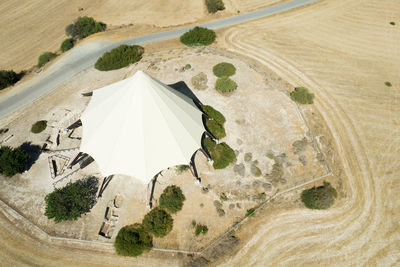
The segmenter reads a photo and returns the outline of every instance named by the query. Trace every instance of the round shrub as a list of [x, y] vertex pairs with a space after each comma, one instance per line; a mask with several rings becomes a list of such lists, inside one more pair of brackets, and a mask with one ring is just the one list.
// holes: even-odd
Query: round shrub
[[209, 45], [215, 41], [216, 35], [214, 31], [206, 28], [198, 27], [196, 26], [191, 30], [185, 33], [180, 37], [180, 41], [184, 44], [188, 46], [194, 46]]
[[307, 88], [303, 87], [296, 87], [295, 90], [290, 93], [290, 96], [292, 100], [298, 103], [303, 104], [313, 104], [314, 94], [310, 93]]
[[227, 167], [228, 165], [236, 160], [236, 156], [233, 150], [224, 142], [217, 144], [210, 138], [206, 137], [203, 141], [204, 146], [213, 161], [213, 165], [214, 169], [223, 169]]
[[315, 186], [309, 189], [304, 190], [301, 195], [301, 199], [304, 204], [307, 208], [314, 209], [326, 209], [330, 207], [334, 202], [334, 200], [337, 196], [337, 191], [329, 184], [331, 183], [324, 182], [322, 186], [316, 187]]
[[217, 122], [222, 125], [226, 122], [226, 120], [222, 113], [221, 113], [212, 107], [208, 105], [202, 105], [201, 108], [204, 113], [209, 117], [216, 121]]
[[119, 255], [126, 256], [131, 256], [135, 257], [141, 255], [145, 251], [149, 251], [152, 247], [152, 236], [144, 229], [142, 225], [137, 223], [138, 224], [129, 225], [122, 228], [119, 231], [114, 244], [116, 251]]
[[144, 228], [155, 235], [157, 237], [163, 237], [167, 235], [172, 229], [173, 225], [173, 220], [170, 214], [168, 213], [164, 210], [158, 207], [152, 210], [144, 216], [144, 218], [142, 222]]
[[31, 128], [31, 132], [37, 134], [43, 131], [47, 128], [47, 121], [45, 120], [40, 120], [33, 124]]
[[206, 120], [206, 127], [210, 134], [211, 133], [216, 139], [220, 139], [226, 136], [226, 133], [224, 127], [214, 120], [212, 119], [208, 119], [210, 120]]
[[106, 28], [106, 24], [102, 22], [97, 22], [94, 18], [85, 16], [77, 19], [77, 21], [73, 24], [71, 24], [66, 27], [66, 33], [74, 38], [77, 38], [82, 39], [90, 35], [95, 33], [104, 31]]
[[74, 44], [74, 40], [73, 38], [69, 38], [67, 39], [66, 39], [62, 42], [61, 47], [61, 51], [64, 52], [65, 52], [71, 49], [72, 47], [73, 49]]
[[220, 10], [224, 10], [225, 8], [224, 4], [222, 0], [206, 0], [206, 3], [207, 9], [209, 13], [215, 13]]
[[232, 80], [228, 77], [221, 77], [223, 78], [218, 78], [215, 85], [215, 89], [222, 93], [232, 92], [232, 91], [236, 90], [237, 86], [236, 82]]
[[[171, 213], [175, 213], [181, 210], [183, 206], [183, 202], [185, 201], [185, 197], [179, 187], [174, 185], [173, 185], [166, 187], [161, 195], [159, 200], [160, 206], [160, 208], [164, 208], [171, 212]], [[186, 166], [188, 165], [183, 165]]]
[[196, 224], [195, 235], [197, 236], [201, 234], [205, 235], [205, 233], [206, 235], [208, 231], [208, 227], [206, 225], [202, 225], [198, 224], [197, 226]]
[[228, 77], [233, 75], [236, 73], [236, 69], [234, 65], [230, 63], [223, 62], [218, 64], [213, 67], [213, 73], [218, 77]]
[[13, 148], [6, 146], [4, 146], [0, 148], [0, 173], [10, 177], [16, 174], [17, 173], [22, 173], [25, 169], [26, 166], [28, 162], [29, 156], [26, 151], [24, 151], [19, 148]]
[[12, 70], [0, 70], [0, 90], [1, 90], [16, 83], [21, 79], [24, 74], [24, 72], [21, 72], [18, 74]]
[[122, 45], [113, 49], [109, 52], [104, 53], [97, 61], [95, 64], [95, 68], [102, 71], [106, 71], [118, 69], [125, 67], [133, 63], [140, 61], [144, 52], [144, 48], [140, 46], [136, 45]]
[[50, 52], [45, 52], [39, 56], [38, 63], [38, 67], [41, 67], [54, 58], [57, 57], [57, 54]]
[[83, 214], [89, 211], [93, 207], [96, 202], [96, 197], [97, 187], [98, 183], [96, 178], [92, 177], [84, 180], [79, 180], [74, 183], [70, 183], [64, 187], [59, 189], [57, 188], [51, 193], [45, 197], [46, 207], [45, 215], [50, 219], [54, 218], [56, 223], [63, 221], [71, 220], [75, 220]]

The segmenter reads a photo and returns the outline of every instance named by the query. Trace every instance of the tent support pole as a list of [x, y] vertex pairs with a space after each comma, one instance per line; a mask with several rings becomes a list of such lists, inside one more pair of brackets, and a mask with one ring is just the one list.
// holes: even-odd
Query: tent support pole
[[191, 158], [189, 166], [189, 170], [190, 169], [192, 174], [199, 183], [201, 183], [201, 178], [199, 177], [195, 163], [195, 157], [196, 153], [194, 153]]
[[161, 174], [161, 170], [159, 173], [155, 175], [151, 181], [152, 185], [151, 191], [149, 199], [149, 205], [150, 209], [152, 208], [153, 204], [152, 202], [154, 193], [155, 185], [158, 177], [159, 175], [163, 176]]
[[100, 198], [105, 190], [107, 186], [108, 186], [111, 181], [113, 177], [113, 175], [103, 178], [98, 190], [97, 194], [97, 198]]

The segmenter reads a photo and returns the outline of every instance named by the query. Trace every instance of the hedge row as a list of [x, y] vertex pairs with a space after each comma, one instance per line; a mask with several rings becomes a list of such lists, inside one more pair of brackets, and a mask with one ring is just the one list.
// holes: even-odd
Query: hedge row
[[12, 70], [0, 70], [0, 90], [1, 90], [8, 87], [13, 85], [19, 81], [23, 76], [25, 73], [24, 71], [17, 73]]
[[215, 41], [216, 35], [214, 31], [206, 28], [198, 27], [194, 27], [193, 29], [185, 33], [180, 37], [180, 41], [184, 44], [188, 46], [194, 46], [209, 45]]
[[41, 67], [54, 58], [57, 57], [57, 54], [50, 52], [45, 52], [39, 56], [38, 61], [38, 67]]
[[104, 31], [106, 28], [106, 24], [100, 21], [96, 21], [94, 18], [85, 16], [86, 17], [81, 17], [76, 20], [74, 24], [71, 24], [67, 26], [65, 30], [67, 35], [68, 35], [75, 39], [82, 39], [90, 35], [95, 33]]
[[113, 49], [109, 52], [104, 53], [97, 61], [95, 64], [95, 68], [102, 71], [106, 71], [118, 69], [125, 67], [136, 62], [140, 61], [144, 52], [144, 48], [140, 46], [136, 45], [122, 45]]

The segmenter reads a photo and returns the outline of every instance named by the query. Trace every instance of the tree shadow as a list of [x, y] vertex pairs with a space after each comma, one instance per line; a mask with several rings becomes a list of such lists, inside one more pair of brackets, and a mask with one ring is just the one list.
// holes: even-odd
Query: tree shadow
[[82, 122], [80, 119], [76, 121], [66, 128], [69, 130], [72, 130], [77, 128], [81, 126], [82, 126]]
[[180, 81], [178, 82], [173, 84], [167, 85], [170, 87], [183, 94], [191, 99], [192, 99], [196, 106], [200, 108], [202, 104], [201, 102], [193, 92], [187, 85], [184, 81]]
[[24, 151], [29, 155], [28, 162], [26, 168], [26, 170], [29, 170], [39, 157], [42, 151], [40, 146], [39, 145], [35, 145], [30, 142], [24, 142], [20, 147], [20, 149]]
[[21, 72], [17, 73], [16, 77], [17, 81], [17, 82], [23, 78], [26, 74], [27, 72], [23, 70]]
[[94, 177], [88, 177], [84, 179], [79, 181], [79, 183], [80, 183], [86, 187], [90, 189], [90, 194], [96, 194], [98, 189], [99, 183], [99, 182], [98, 178]]

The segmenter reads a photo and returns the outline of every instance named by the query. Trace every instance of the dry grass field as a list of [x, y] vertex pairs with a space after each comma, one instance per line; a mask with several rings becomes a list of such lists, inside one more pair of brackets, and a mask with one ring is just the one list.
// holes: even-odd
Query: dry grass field
[[88, 1], [71, 0], [51, 1], [37, 0], [33, 1], [15, 0], [2, 0], [0, 4], [0, 25], [8, 25], [0, 30], [0, 69], [12, 69], [17, 70], [28, 69], [37, 63], [38, 56], [45, 51], [58, 51], [62, 41], [66, 38], [65, 27], [81, 16], [90, 16], [107, 24], [109, 29], [116, 29], [122, 26], [126, 28], [125, 38], [150, 32], [160, 31], [166, 28], [186, 24], [198, 23], [236, 14], [239, 9], [243, 13], [278, 3], [284, 0], [255, 0], [243, 0], [226, 0], [226, 10], [212, 15], [208, 14], [203, 0], [184, 1], [180, 0], [155, 0], [149, 1], [145, 0], [127, 1], [110, 0]]
[[[78, 16], [90, 16], [107, 24], [109, 28], [132, 24], [134, 34], [139, 34], [143, 31], [151, 31], [153, 27], [167, 27], [195, 22], [207, 15], [203, 0], [186, 1], [183, 5], [181, 0], [157, 0], [149, 1], [145, 0], [127, 1], [110, 0], [88, 1], [83, 2], [78, 0], [47, 1], [41, 0], [30, 1], [18, 0], [5, 0], [0, 2], [0, 25], [8, 25], [0, 30], [0, 69], [26, 69], [37, 63], [38, 56], [45, 51], [56, 51], [60, 49], [61, 42], [66, 38], [65, 27], [73, 22]], [[149, 26], [143, 28], [143, 24]], [[80, 12], [79, 8], [84, 8]]]
[[275, 5], [279, 3], [286, 2], [290, 1], [288, 0], [224, 0], [225, 6], [227, 10], [236, 13], [237, 13], [238, 10], [241, 13], [252, 11], [259, 9], [264, 8], [268, 6]]
[[[303, 209], [278, 212], [254, 230], [253, 236], [248, 238], [238, 254], [225, 262], [225, 266], [273, 266], [277, 264], [288, 266], [318, 265], [355, 266], [394, 266], [399, 263], [400, 239], [399, 227], [400, 203], [398, 196], [400, 192], [400, 124], [400, 80], [399, 76], [400, 62], [400, 25], [400, 2], [393, 0], [376, 0], [364, 1], [350, 0], [336, 1], [326, 0], [297, 11], [245, 24], [226, 30], [219, 40], [220, 44], [227, 49], [247, 55], [264, 64], [294, 86], [305, 86], [315, 93], [315, 105], [331, 131], [337, 151], [341, 158], [344, 171], [342, 179], [346, 193], [340, 204], [327, 211], [319, 212]], [[391, 81], [392, 87], [385, 86], [385, 81]], [[389, 21], [396, 21], [396, 26], [389, 25]]]
[[[218, 45], [222, 48], [245, 55], [264, 65], [294, 86], [307, 86], [315, 95], [314, 108], [318, 110], [330, 132], [336, 152], [340, 155], [343, 172], [333, 171], [343, 184], [342, 194], [336, 204], [328, 211], [311, 211], [289, 201], [297, 198], [301, 190], [292, 193], [284, 199], [279, 199], [276, 206], [268, 207], [255, 217], [236, 234], [241, 241], [239, 252], [221, 263], [225, 266], [394, 266], [399, 264], [400, 238], [399, 228], [400, 212], [400, 165], [399, 161], [400, 147], [400, 2], [396, 0], [322, 0], [313, 5], [283, 14], [233, 27], [219, 32]], [[22, 232], [16, 222], [0, 214], [0, 238], [5, 241], [0, 243], [0, 256], [2, 263], [10, 266], [30, 264], [34, 262], [38, 265], [60, 264], [72, 266], [101, 266], [111, 263], [117, 265], [138, 265], [157, 266], [161, 264], [173, 266], [181, 264], [184, 256], [152, 252], [136, 259], [116, 257], [111, 246], [85, 247], [70, 243], [38, 240]], [[79, 1], [58, 1], [41, 19], [31, 18], [29, 23], [24, 24], [25, 30], [15, 30], [15, 37], [10, 41], [8, 29], [0, 31], [2, 42], [0, 46], [0, 69], [7, 67], [2, 64], [13, 62], [16, 69], [28, 67], [35, 63], [38, 54], [45, 50], [57, 49], [64, 36], [64, 26], [79, 15], [89, 15], [111, 24], [148, 23], [144, 21], [127, 21], [114, 17], [115, 21], [101, 16], [102, 5], [90, 7], [82, 5], [84, 11], [78, 12]], [[17, 18], [25, 16], [28, 21], [31, 10], [48, 10], [33, 3], [6, 0], [0, 3], [0, 10], [13, 12], [23, 5], [19, 14], [6, 16], [8, 20], [0, 19], [3, 24], [17, 23]], [[251, 10], [275, 1], [226, 1], [228, 12]], [[39, 43], [29, 51], [33, 56], [32, 62], [26, 63], [25, 55], [15, 53], [35, 41]], [[45, 25], [52, 28], [32, 27], [53, 14], [60, 22]], [[182, 11], [181, 21], [175, 23], [189, 23], [198, 18], [186, 11]], [[25, 36], [27, 28], [32, 29], [32, 38], [28, 40]], [[385, 81], [391, 81], [392, 87], [385, 86]], [[203, 1], [190, 1], [193, 6]], [[389, 21], [396, 21], [396, 26], [389, 25]], [[160, 23], [156, 26], [169, 26], [174, 25]]]

